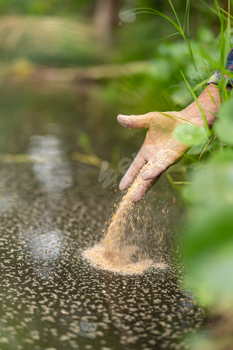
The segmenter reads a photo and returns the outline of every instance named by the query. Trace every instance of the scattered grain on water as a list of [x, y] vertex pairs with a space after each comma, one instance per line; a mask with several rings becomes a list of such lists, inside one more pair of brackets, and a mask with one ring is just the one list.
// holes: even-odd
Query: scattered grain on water
[[[136, 275], [141, 274], [147, 270], [152, 268], [161, 269], [166, 269], [166, 264], [161, 262], [159, 263], [155, 263], [150, 259], [141, 260], [133, 263], [125, 260], [127, 255], [128, 258], [132, 252], [131, 247], [125, 247], [125, 249], [119, 257], [119, 262], [116, 264], [115, 262], [108, 259], [105, 254], [105, 245], [98, 244], [93, 247], [88, 249], [84, 251], [83, 255], [93, 266], [104, 270], [108, 270], [112, 272], [130, 275]], [[122, 256], [124, 260], [122, 262], [121, 258]]]

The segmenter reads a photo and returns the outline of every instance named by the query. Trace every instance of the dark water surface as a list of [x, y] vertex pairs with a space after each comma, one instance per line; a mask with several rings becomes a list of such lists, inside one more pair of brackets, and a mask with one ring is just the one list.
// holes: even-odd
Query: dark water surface
[[[119, 193], [110, 188], [104, 189], [98, 179], [99, 169], [72, 160], [71, 153], [79, 150], [76, 141], [81, 131], [93, 133], [81, 111], [76, 109], [76, 95], [53, 94], [45, 98], [46, 93], [38, 96], [38, 92], [9, 89], [8, 93], [3, 91], [0, 111], [2, 115], [0, 185], [0, 273], [1, 277], [0, 294], [0, 350], [57, 350], [78, 349], [123, 350], [128, 349], [143, 350], [176, 349], [185, 348], [183, 341], [184, 335], [195, 330], [202, 322], [202, 311], [196, 304], [190, 293], [181, 289], [180, 282], [183, 266], [173, 259], [174, 252], [179, 248], [173, 245], [174, 223], [180, 216], [180, 209], [173, 205], [174, 192], [166, 180], [162, 178], [153, 191], [142, 203], [141, 217], [135, 216], [135, 225], [142, 231], [141, 243], [155, 261], [162, 261], [168, 264], [168, 269], [148, 272], [137, 276], [125, 276], [95, 269], [82, 259], [81, 254], [84, 249], [91, 246], [101, 239], [105, 221], [111, 216], [113, 204], [120, 200]], [[94, 149], [99, 150], [98, 155], [104, 159], [104, 141], [100, 139], [100, 146], [95, 139]], [[107, 121], [102, 120], [103, 129], [106, 130]], [[106, 142], [111, 135], [111, 128], [107, 127], [108, 136]], [[125, 148], [128, 143], [120, 140]], [[54, 103], [47, 102], [53, 97]]]

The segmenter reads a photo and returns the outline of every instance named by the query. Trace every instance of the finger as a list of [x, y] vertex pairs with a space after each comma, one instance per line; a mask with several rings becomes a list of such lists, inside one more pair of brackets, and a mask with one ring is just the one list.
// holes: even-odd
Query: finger
[[142, 174], [143, 181], [144, 180], [150, 180], [159, 176], [166, 170], [176, 161], [180, 158], [176, 153], [173, 152], [170, 154], [158, 156], [154, 162], [154, 166], [153, 166]]
[[167, 168], [165, 167], [156, 165], [156, 166], [149, 170], [145, 172], [142, 176], [143, 180], [147, 181], [150, 180], [154, 179], [155, 178], [165, 171]]
[[158, 180], [159, 179], [161, 174], [156, 178], [154, 178], [146, 181], [142, 181], [140, 185], [139, 185], [135, 191], [132, 199], [134, 203], [136, 203], [140, 201], [150, 189]]
[[119, 123], [125, 127], [130, 128], [137, 129], [145, 127], [149, 127], [151, 120], [154, 117], [155, 113], [151, 112], [143, 115], [132, 115], [128, 116], [124, 115], [118, 115], [117, 119]]
[[140, 151], [137, 156], [135, 158], [124, 177], [122, 179], [119, 186], [120, 190], [124, 190], [129, 187], [129, 186], [133, 181], [139, 172], [140, 170], [146, 162], [145, 158], [142, 155]]

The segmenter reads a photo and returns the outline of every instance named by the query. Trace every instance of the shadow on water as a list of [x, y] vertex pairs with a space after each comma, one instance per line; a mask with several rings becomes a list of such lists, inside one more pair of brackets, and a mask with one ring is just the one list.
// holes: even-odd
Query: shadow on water
[[[33, 111], [25, 106], [25, 122], [21, 115], [20, 132], [25, 134], [16, 137], [21, 138], [22, 152], [28, 155], [29, 162], [15, 162], [13, 155], [10, 162], [2, 161], [0, 172], [0, 274], [1, 278], [0, 293], [0, 350], [38, 350], [43, 349], [52, 350], [75, 349], [128, 350], [178, 349], [186, 347], [182, 339], [185, 334], [193, 331], [202, 323], [202, 311], [196, 304], [191, 294], [181, 290], [179, 285], [183, 266], [173, 259], [173, 252], [178, 248], [173, 246], [174, 227], [177, 214], [180, 218], [180, 209], [172, 206], [172, 201], [174, 194], [166, 179], [161, 179], [160, 183], [144, 201], [141, 218], [136, 215], [136, 224], [143, 228], [142, 244], [150, 253], [151, 257], [165, 261], [169, 267], [165, 270], [157, 270], [134, 276], [119, 275], [96, 269], [81, 258], [81, 251], [97, 242], [101, 239], [105, 221], [110, 217], [114, 201], [118, 201], [119, 193], [103, 188], [97, 180], [99, 170], [71, 160], [69, 156], [70, 149], [75, 151], [75, 136], [68, 138], [63, 137], [63, 129], [71, 135], [73, 130], [80, 125], [83, 117], [75, 114], [69, 121], [69, 126], [53, 125], [53, 129], [61, 131], [52, 133], [50, 120], [50, 133], [45, 133], [47, 120], [35, 121]], [[12, 152], [13, 134], [9, 132], [9, 138], [5, 137], [4, 153]], [[18, 121], [11, 112], [8, 116], [12, 128], [16, 134]], [[6, 106], [5, 115], [9, 112]]]

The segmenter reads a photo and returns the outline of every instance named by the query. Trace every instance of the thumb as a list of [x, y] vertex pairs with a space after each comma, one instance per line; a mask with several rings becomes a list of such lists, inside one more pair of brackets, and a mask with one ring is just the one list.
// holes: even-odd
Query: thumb
[[130, 128], [137, 129], [145, 127], [149, 127], [150, 123], [156, 112], [149, 112], [149, 113], [142, 115], [132, 115], [128, 116], [124, 115], [118, 115], [117, 119], [119, 123], [125, 127]]

